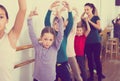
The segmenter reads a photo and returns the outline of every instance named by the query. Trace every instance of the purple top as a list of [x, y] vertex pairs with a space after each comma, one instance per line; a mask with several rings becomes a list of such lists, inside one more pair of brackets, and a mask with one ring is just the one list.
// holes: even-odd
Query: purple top
[[62, 19], [59, 19], [59, 30], [55, 40], [51, 47], [47, 49], [42, 46], [42, 44], [40, 44], [34, 32], [33, 27], [32, 19], [28, 19], [28, 23], [29, 31], [30, 38], [32, 42], [33, 46], [35, 50], [35, 59], [34, 72], [33, 77], [39, 81], [54, 81], [56, 77], [56, 67], [57, 53], [60, 47], [63, 37], [63, 30], [64, 32], [63, 27], [63, 23]]

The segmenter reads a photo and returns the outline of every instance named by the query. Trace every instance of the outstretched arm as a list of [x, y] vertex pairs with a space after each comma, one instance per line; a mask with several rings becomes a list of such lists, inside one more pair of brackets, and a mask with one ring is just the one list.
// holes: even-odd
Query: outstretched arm
[[[26, 12], [26, 0], [18, 0], [19, 9], [17, 14], [13, 28], [11, 30], [8, 35], [13, 48], [17, 47], [16, 46], [17, 41], [18, 39], [23, 26], [24, 21]], [[14, 39], [14, 40], [13, 41], [13, 39]]]
[[56, 1], [54, 2], [50, 5], [49, 11], [48, 9], [47, 13], [48, 14], [46, 14], [44, 23], [46, 27], [50, 27], [51, 25], [50, 20], [51, 14], [53, 10], [53, 8], [57, 7], [58, 5], [59, 7], [59, 1]]
[[36, 8], [34, 11], [31, 11], [27, 21], [28, 28], [29, 30], [29, 35], [31, 40], [34, 47], [37, 47], [39, 43], [35, 33], [34, 31], [32, 19], [33, 16], [38, 15], [37, 11], [36, 13]]
[[66, 25], [66, 29], [65, 29], [64, 34], [65, 36], [66, 34], [67, 38], [73, 26], [73, 17], [71, 9], [69, 4], [67, 3], [69, 2], [63, 1], [63, 5], [66, 9], [67, 7], [68, 13], [68, 24]]

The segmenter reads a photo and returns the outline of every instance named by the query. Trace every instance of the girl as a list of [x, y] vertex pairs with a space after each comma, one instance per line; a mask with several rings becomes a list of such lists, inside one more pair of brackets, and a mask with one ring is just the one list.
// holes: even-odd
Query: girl
[[73, 27], [72, 30], [71, 30], [67, 40], [68, 40], [67, 43], [67, 51], [68, 61], [70, 65], [72, 72], [73, 77], [72, 75], [73, 79], [73, 81], [74, 81], [74, 79], [77, 81], [82, 81], [82, 79], [80, 75], [80, 72], [79, 67], [77, 63], [76, 59], [75, 55], [76, 56], [74, 49], [74, 39], [76, 32], [76, 27], [78, 19], [77, 20], [78, 16], [78, 12], [76, 8], [71, 9], [75, 12], [74, 21]]
[[[16, 51], [16, 44], [19, 37], [20, 33], [22, 29], [23, 24], [26, 12], [26, 0], [18, 0], [19, 8], [15, 21], [15, 22], [11, 30], [7, 33], [5, 31], [6, 24], [8, 23], [8, 19], [9, 19], [7, 10], [6, 9], [4, 6], [0, 5], [0, 62], [1, 60], [0, 65], [0, 81], [14, 81], [12, 75], [12, 71], [14, 67], [14, 62], [13, 64], [14, 59], [14, 55]], [[6, 47], [6, 48], [3, 47], [7, 46]]]
[[95, 63], [95, 64], [97, 72], [98, 77], [98, 81], [102, 81], [102, 78], [106, 78], [105, 77], [102, 73], [102, 65], [100, 59], [100, 53], [101, 49], [100, 36], [98, 31], [101, 29], [100, 26], [100, 18], [99, 18], [97, 14], [96, 16], [96, 9], [94, 5], [95, 4], [90, 3], [86, 3], [84, 6], [84, 8], [85, 12], [82, 16], [83, 19], [85, 14], [87, 15], [89, 19], [88, 21], [90, 25], [91, 30], [89, 35], [88, 36], [86, 42], [86, 46], [85, 51], [87, 55], [88, 61], [88, 65], [90, 74], [90, 78], [89, 76], [88, 81], [93, 81], [94, 77], [94, 71], [93, 73], [94, 67], [94, 61]]
[[34, 13], [36, 12], [34, 10], [32, 13], [31, 11], [28, 21], [29, 33], [33, 46], [35, 50], [35, 58], [34, 73], [33, 75], [34, 81], [54, 81], [56, 77], [56, 69], [55, 71], [57, 56], [57, 52], [60, 47], [63, 37], [63, 22], [61, 17], [59, 15], [58, 20], [58, 22], [56, 23], [58, 27], [58, 31], [59, 30], [57, 34], [57, 36], [55, 30], [51, 27], [46, 27], [42, 30], [41, 35], [41, 40], [40, 44], [33, 30], [33, 26], [31, 17], [38, 14]]
[[[68, 58], [66, 52], [67, 39], [70, 32], [73, 26], [73, 18], [70, 6], [68, 3], [69, 2], [63, 1], [62, 0], [62, 4], [65, 8], [66, 10], [67, 8], [68, 14], [68, 21], [64, 21], [64, 30], [65, 28], [64, 33], [64, 34], [62, 42], [59, 50], [58, 51], [57, 59], [56, 70], [57, 75], [56, 76], [56, 80], [54, 81], [58, 81], [58, 77], [59, 79], [60, 77], [61, 81], [71, 81], [70, 75], [68, 67]], [[61, 3], [58, 1], [56, 1], [52, 3], [49, 10], [48, 11], [45, 18], [45, 26], [51, 26], [50, 19], [52, 10], [54, 10], [52, 9], [56, 7]], [[55, 29], [58, 27], [54, 27]], [[64, 20], [64, 18], [62, 19]], [[54, 21], [53, 23], [55, 23]]]

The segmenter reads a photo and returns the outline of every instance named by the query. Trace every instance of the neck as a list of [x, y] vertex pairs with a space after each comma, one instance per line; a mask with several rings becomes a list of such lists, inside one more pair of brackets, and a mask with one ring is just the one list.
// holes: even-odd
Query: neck
[[89, 18], [91, 19], [93, 16], [93, 14], [88, 15]]
[[3, 31], [1, 31], [0, 34], [0, 40], [2, 38], [5, 32]]

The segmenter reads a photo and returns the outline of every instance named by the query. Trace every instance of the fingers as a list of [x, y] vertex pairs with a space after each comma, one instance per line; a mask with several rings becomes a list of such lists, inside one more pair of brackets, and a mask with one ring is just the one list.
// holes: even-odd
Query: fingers
[[62, 1], [62, 5], [65, 7], [68, 7], [69, 5], [66, 1]]
[[30, 17], [37, 15], [38, 15], [37, 8], [36, 6], [35, 8], [32, 12], [31, 10], [29, 16]]

